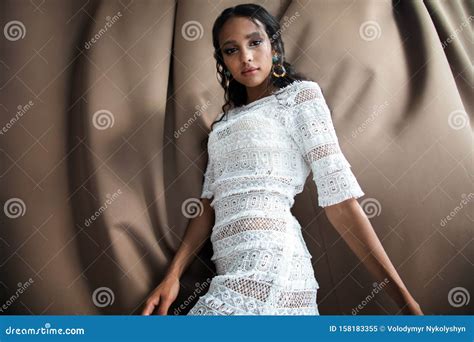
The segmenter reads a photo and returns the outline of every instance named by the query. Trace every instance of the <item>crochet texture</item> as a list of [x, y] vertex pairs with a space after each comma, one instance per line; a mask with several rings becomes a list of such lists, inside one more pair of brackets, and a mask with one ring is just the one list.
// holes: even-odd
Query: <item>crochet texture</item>
[[271, 95], [243, 106], [231, 109], [209, 134], [208, 149], [209, 158], [205, 174], [201, 198], [212, 199], [211, 205], [215, 212], [215, 223], [211, 236], [214, 253], [212, 259], [216, 266], [217, 274], [211, 281], [208, 292], [199, 298], [187, 315], [319, 315], [316, 299], [319, 285], [315, 277], [310, 254], [303, 238], [300, 225], [289, 209], [293, 206], [295, 195], [302, 192], [310, 171], [317, 186], [319, 206], [324, 207], [365, 195], [352, 172], [351, 166], [341, 151], [328, 107], [318, 84], [312, 81], [296, 81]]

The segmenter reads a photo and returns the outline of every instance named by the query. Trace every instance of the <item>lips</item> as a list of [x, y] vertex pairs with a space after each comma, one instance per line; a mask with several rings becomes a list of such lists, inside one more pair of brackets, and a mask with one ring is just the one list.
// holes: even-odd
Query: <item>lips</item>
[[242, 74], [246, 74], [251, 72], [254, 71], [258, 70], [260, 69], [256, 67], [253, 67], [245, 69], [242, 71]]

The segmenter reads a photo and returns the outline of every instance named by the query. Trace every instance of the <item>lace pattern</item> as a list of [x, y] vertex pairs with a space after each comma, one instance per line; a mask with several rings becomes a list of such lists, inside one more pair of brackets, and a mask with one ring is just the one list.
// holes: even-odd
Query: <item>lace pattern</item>
[[310, 254], [304, 241], [300, 225], [290, 210], [294, 202], [295, 195], [301, 192], [310, 173], [317, 187], [319, 205], [323, 207], [339, 203], [349, 198], [358, 198], [364, 194], [351, 170], [351, 166], [341, 151], [329, 110], [318, 84], [310, 81], [297, 81], [272, 95], [245, 106], [232, 109], [223, 120], [215, 124], [208, 141], [209, 160], [206, 169], [201, 197], [210, 199], [215, 212], [215, 224], [212, 231], [211, 240], [214, 251], [212, 259], [216, 265], [217, 275], [212, 279], [208, 292], [198, 300], [188, 315], [318, 315], [317, 292], [319, 285], [315, 277]]
[[285, 116], [283, 122], [289, 133], [298, 147], [305, 161], [312, 170], [313, 178], [318, 190], [318, 204], [323, 207], [339, 203], [349, 198], [358, 198], [365, 195], [351, 170], [351, 166], [340, 149], [339, 143], [329, 109], [318, 84], [314, 82], [304, 82], [301, 86], [295, 87], [290, 95], [279, 100], [283, 107], [288, 108], [290, 115]]

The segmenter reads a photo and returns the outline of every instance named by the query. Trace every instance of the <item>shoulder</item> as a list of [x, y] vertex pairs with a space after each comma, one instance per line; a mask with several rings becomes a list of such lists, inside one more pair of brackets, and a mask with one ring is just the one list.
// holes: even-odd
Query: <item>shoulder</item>
[[277, 97], [279, 104], [286, 106], [292, 107], [310, 100], [323, 97], [321, 88], [318, 83], [314, 81], [304, 80], [298, 80], [283, 88], [278, 92]]
[[279, 111], [282, 114], [279, 114], [280, 121], [287, 127], [291, 129], [301, 124], [306, 124], [311, 123], [314, 127], [316, 119], [319, 123], [322, 120], [331, 119], [331, 112], [323, 95], [322, 89], [316, 81], [299, 81], [295, 84], [290, 85], [290, 87], [280, 94], [279, 103], [283, 110]]

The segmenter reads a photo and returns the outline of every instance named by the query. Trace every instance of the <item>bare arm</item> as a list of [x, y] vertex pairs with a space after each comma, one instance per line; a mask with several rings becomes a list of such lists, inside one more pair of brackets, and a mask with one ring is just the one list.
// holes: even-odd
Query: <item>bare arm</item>
[[327, 216], [330, 222], [343, 238], [351, 249], [377, 279], [388, 279], [387, 291], [397, 304], [401, 307], [404, 314], [422, 314], [421, 310], [418, 304], [411, 295], [387, 255], [370, 222], [357, 200], [353, 198], [335, 205], [329, 206], [324, 208]]
[[141, 315], [149, 315], [153, 313], [156, 307], [159, 315], [166, 315], [172, 302], [177, 298], [180, 288], [180, 284], [179, 279], [200, 249], [211, 233], [215, 218], [214, 210], [210, 205], [209, 199], [201, 199], [203, 206], [202, 213], [198, 216], [191, 219], [186, 229], [186, 231], [180, 246], [171, 263], [163, 280], [152, 292], [147, 299]]
[[210, 199], [203, 198], [201, 201], [203, 205], [203, 210], [201, 215], [191, 219], [188, 225], [182, 242], [169, 267], [166, 274], [166, 277], [175, 277], [179, 279], [189, 265], [192, 261], [194, 256], [200, 251], [204, 243], [209, 237], [211, 233], [215, 218], [214, 210], [210, 205]]

